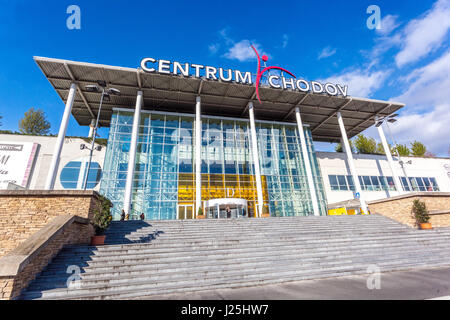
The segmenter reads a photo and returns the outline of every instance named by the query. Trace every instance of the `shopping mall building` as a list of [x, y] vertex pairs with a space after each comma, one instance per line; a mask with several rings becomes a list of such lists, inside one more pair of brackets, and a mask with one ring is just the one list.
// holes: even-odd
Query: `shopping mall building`
[[[345, 84], [327, 84], [297, 78], [285, 69], [268, 67], [261, 72], [259, 65], [256, 75], [248, 72], [149, 58], [143, 59], [139, 68], [126, 68], [39, 57], [34, 57], [36, 62], [65, 104], [58, 136], [53, 138], [53, 152], [48, 153], [45, 168], [30, 188], [52, 189], [57, 188], [79, 189], [83, 184], [86, 150], [79, 150], [80, 141], [76, 141], [71, 155], [65, 162], [60, 161], [66, 153], [65, 132], [71, 114], [81, 126], [92, 126], [99, 115], [99, 126], [109, 127], [108, 145], [103, 150], [93, 152], [98, 156], [93, 172], [89, 172], [88, 187], [97, 189], [113, 201], [116, 220], [123, 209], [134, 217], [144, 212], [147, 219], [176, 219], [195, 218], [200, 207], [208, 218], [225, 217], [225, 208], [230, 207], [233, 217], [259, 217], [268, 213], [272, 216], [326, 215], [328, 204], [356, 198], [362, 211], [366, 211], [366, 200], [412, 191], [450, 191], [450, 185], [446, 170], [450, 167], [450, 159], [431, 159], [417, 158], [399, 159], [391, 156], [389, 150], [387, 156], [352, 155], [347, 140], [375, 124], [375, 120], [393, 114], [405, 105], [399, 103], [352, 97], [348, 96]], [[345, 153], [316, 153], [312, 141], [343, 142]], [[105, 95], [98, 113], [103, 91], [87, 90], [104, 81], [107, 88], [117, 89], [121, 95]], [[379, 132], [385, 142], [381, 125]], [[1, 135], [2, 144], [8, 138]], [[437, 161], [432, 168], [429, 161]], [[411, 171], [416, 164], [418, 172]]]

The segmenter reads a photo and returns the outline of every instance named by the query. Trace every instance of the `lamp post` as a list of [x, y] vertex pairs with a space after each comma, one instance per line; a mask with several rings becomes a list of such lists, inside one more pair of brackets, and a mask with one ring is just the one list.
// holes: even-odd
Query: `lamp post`
[[[393, 138], [390, 128], [389, 123], [394, 123], [398, 120], [394, 118], [398, 116], [398, 114], [393, 114], [380, 118], [376, 119], [376, 124], [374, 125], [378, 128], [384, 123], [386, 123], [386, 126], [388, 130], [389, 137], [394, 144], [397, 157], [398, 157], [399, 163], [405, 176], [407, 183], [410, 192], [413, 191], [409, 178], [406, 173], [404, 165], [406, 163], [401, 159], [397, 146], [397, 144]], [[410, 160], [406, 162], [408, 164], [412, 164], [411, 160]]]
[[[91, 165], [93, 152], [96, 138], [99, 120], [102, 104], [104, 99], [108, 101], [110, 100], [110, 95], [120, 95], [120, 91], [114, 88], [110, 88], [106, 89], [106, 81], [97, 81], [97, 83], [101, 88], [101, 96], [100, 100], [99, 109], [97, 113], [97, 117], [95, 125], [93, 129], [93, 134], [92, 141], [90, 149], [82, 144], [81, 149], [86, 148], [90, 150], [88, 165], [84, 179], [83, 190], [86, 190], [87, 186], [88, 177]], [[90, 92], [100, 92], [99, 86], [95, 85], [86, 85], [86, 90]], [[101, 147], [98, 149], [96, 150], [101, 150]]]

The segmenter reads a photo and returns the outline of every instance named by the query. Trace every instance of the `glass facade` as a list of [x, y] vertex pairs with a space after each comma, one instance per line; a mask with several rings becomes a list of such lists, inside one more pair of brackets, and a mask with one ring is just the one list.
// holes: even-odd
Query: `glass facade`
[[[194, 116], [143, 112], [140, 121], [135, 171], [133, 182], [131, 218], [135, 218], [143, 211], [147, 219], [166, 219], [189, 218], [194, 216], [195, 198], [195, 151]], [[246, 199], [247, 203], [247, 216], [254, 217], [257, 200], [257, 193], [252, 155], [249, 122], [244, 119], [236, 119], [209, 117], [203, 116], [202, 120], [201, 163], [202, 201], [226, 198]], [[297, 124], [281, 124], [256, 121], [256, 126], [264, 205], [271, 216], [285, 216], [308, 215], [313, 212], [297, 128]], [[114, 110], [112, 117], [100, 191], [114, 202], [114, 218], [118, 219], [122, 208], [128, 163], [133, 117], [133, 113], [119, 110]], [[307, 141], [321, 214], [326, 215], [326, 203], [321, 176], [314, 150], [310, 130], [305, 126], [305, 134]]]

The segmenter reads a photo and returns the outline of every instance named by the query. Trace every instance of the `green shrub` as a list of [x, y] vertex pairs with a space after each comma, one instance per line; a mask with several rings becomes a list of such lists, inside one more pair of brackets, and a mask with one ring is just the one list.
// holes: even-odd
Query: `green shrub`
[[98, 235], [102, 234], [104, 230], [108, 228], [112, 220], [111, 209], [113, 206], [112, 202], [107, 198], [99, 194], [99, 200], [97, 206], [94, 210], [94, 216], [92, 222], [91, 222], [95, 229], [96, 234]]
[[412, 211], [417, 224], [423, 223], [427, 223], [430, 219], [425, 203], [417, 199], [415, 201], [414, 199]]
[[199, 207], [198, 210], [197, 214], [198, 216], [202, 216], [203, 215], [203, 211], [201, 207]]

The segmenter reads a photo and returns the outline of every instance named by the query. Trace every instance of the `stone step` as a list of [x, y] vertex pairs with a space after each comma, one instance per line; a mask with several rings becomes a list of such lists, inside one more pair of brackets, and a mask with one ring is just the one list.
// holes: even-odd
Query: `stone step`
[[[138, 229], [129, 229], [119, 230], [111, 227], [103, 234], [108, 235], [121, 235], [131, 233], [149, 234], [154, 233], [160, 233], [164, 234], [169, 233], [178, 233], [189, 234], [200, 233], [211, 234], [217, 232], [233, 232], [251, 233], [256, 230], [262, 232], [272, 231], [301, 232], [307, 232], [305, 231], [314, 232], [331, 231], [340, 232], [347, 229], [350, 230], [380, 229], [380, 225], [365, 225], [361, 226], [352, 224], [344, 228], [333, 226], [319, 226], [315, 227], [307, 226], [275, 226], [267, 226], [259, 228], [243, 227], [217, 228], [206, 228], [202, 229], [198, 228], [180, 229], [173, 229], [153, 227]], [[384, 225], [383, 228], [387, 230], [396, 229], [406, 231], [411, 229], [409, 228], [393, 224], [394, 225]]]
[[[449, 265], [450, 228], [419, 231], [378, 215], [367, 216], [289, 217], [254, 219], [159, 221], [114, 221], [106, 232], [108, 245], [100, 246], [66, 246], [22, 294], [21, 299], [116, 299], [135, 298], [174, 292], [189, 292], [201, 290], [238, 287], [366, 273], [368, 265], [376, 264], [383, 271], [412, 268]], [[66, 280], [73, 274], [66, 274], [68, 264], [80, 266], [82, 286], [78, 289], [67, 288]]]
[[202, 259], [196, 256], [182, 257], [164, 257], [160, 259], [141, 257], [132, 259], [97, 261], [86, 261], [82, 263], [73, 262], [65, 263], [52, 263], [52, 267], [45, 270], [43, 274], [52, 276], [64, 273], [68, 265], [77, 265], [87, 273], [94, 272], [101, 272], [129, 270], [137, 266], [145, 265], [147, 269], [152, 269], [158, 272], [164, 269], [169, 270], [184, 270], [181, 268], [190, 268], [208, 266], [212, 268], [223, 265], [237, 265], [243, 263], [249, 263], [261, 261], [270, 263], [274, 263], [284, 258], [294, 258], [300, 262], [317, 262], [326, 261], [330, 259], [338, 260], [344, 257], [346, 258], [353, 257], [357, 258], [366, 257], [371, 257], [376, 253], [386, 256], [391, 255], [396, 256], [404, 254], [417, 254], [419, 257], [423, 251], [432, 252], [437, 252], [442, 251], [449, 246], [444, 245], [430, 248], [423, 247], [397, 250], [397, 248], [390, 250], [386, 249], [372, 250], [368, 253], [363, 250], [356, 250], [335, 253], [329, 252], [312, 253], [310, 252], [301, 253], [289, 252], [271, 255], [263, 252], [249, 256], [245, 253], [225, 256], [219, 255]]
[[[62, 251], [53, 261], [76, 261], [82, 259], [100, 260], [103, 259], [111, 260], [115, 257], [131, 257], [135, 255], [152, 257], [175, 255], [185, 256], [187, 253], [195, 255], [216, 254], [224, 254], [240, 252], [246, 253], [279, 251], [286, 250], [306, 251], [308, 250], [317, 252], [319, 251], [346, 250], [354, 248], [373, 248], [385, 246], [388, 243], [382, 241], [369, 239], [355, 244], [354, 239], [347, 239], [347, 241], [335, 241], [324, 247], [311, 242], [296, 241], [273, 243], [255, 243], [250, 246], [220, 246], [216, 245], [208, 246], [201, 246], [197, 248], [192, 248], [185, 246], [178, 248], [161, 247], [158, 250], [151, 246], [146, 246], [135, 248], [129, 245], [111, 250], [86, 250], [83, 248]], [[436, 245], [442, 243], [446, 245], [450, 244], [450, 236], [446, 237], [409, 238], [396, 238], [397, 241], [393, 244], [389, 244], [390, 247], [411, 246], [411, 242], [417, 245]]]
[[[269, 239], [265, 238], [260, 241], [255, 241], [252, 239], [243, 239], [239, 240], [229, 239], [224, 239], [219, 241], [215, 239], [184, 239], [184, 242], [177, 241], [173, 242], [166, 242], [159, 238], [158, 241], [146, 243], [121, 244], [98, 246], [87, 246], [80, 250], [93, 251], [91, 250], [105, 251], [121, 249], [127, 249], [150, 248], [161, 249], [165, 248], [185, 250], [187, 248], [207, 248], [208, 246], [217, 247], [226, 247], [247, 246], [247, 247], [263, 245], [273, 245], [282, 244], [286, 245], [286, 240], [289, 240], [289, 243], [294, 243], [301, 242], [307, 244], [314, 245], [329, 244], [331, 239], [333, 242], [354, 243], [368, 241], [390, 241], [394, 240], [399, 241], [408, 239], [411, 240], [421, 240], [447, 238], [447, 235], [422, 232], [417, 233], [381, 235], [373, 236], [362, 235], [358, 237], [330, 237], [326, 236], [322, 237], [310, 237], [306, 238], [301, 236], [289, 238], [282, 240]], [[68, 247], [70, 251], [74, 247]]]
[[[83, 280], [90, 279], [99, 279], [119, 277], [124, 278], [131, 276], [147, 274], [155, 276], [164, 274], [175, 275], [190, 273], [194, 268], [195, 272], [202, 271], [208, 272], [234, 270], [250, 270], [262, 266], [269, 267], [288, 266], [293, 264], [299, 267], [312, 268], [316, 266], [322, 266], [330, 264], [337, 265], [351, 261], [353, 262], [362, 261], [368, 262], [375, 261], [380, 257], [384, 259], [404, 258], [406, 257], [423, 259], [427, 257], [434, 258], [439, 255], [444, 247], [434, 247], [429, 249], [425, 248], [413, 250], [390, 250], [381, 249], [370, 251], [369, 253], [359, 250], [332, 254], [328, 253], [303, 255], [288, 254], [284, 253], [279, 255], [268, 258], [255, 257], [240, 259], [236, 257], [232, 259], [218, 259], [206, 258], [203, 260], [185, 262], [171, 265], [171, 269], [167, 268], [169, 262], [163, 263], [142, 264], [130, 265], [125, 263], [119, 266], [112, 267], [107, 264], [96, 267], [89, 267], [84, 269], [85, 272], [80, 274]], [[64, 279], [64, 283], [70, 275], [64, 272], [44, 272], [39, 279], [38, 284]], [[62, 265], [60, 270], [67, 270]]]
[[[206, 234], [194, 234], [190, 235], [178, 234], [162, 234], [150, 237], [142, 235], [138, 235], [132, 234], [119, 237], [106, 237], [106, 244], [114, 244], [120, 241], [126, 242], [128, 241], [132, 242], [133, 241], [150, 242], [158, 240], [163, 240], [166, 242], [177, 242], [181, 240], [189, 239], [189, 241], [193, 242], [200, 239], [235, 240], [241, 240], [246, 239], [255, 241], [255, 240], [269, 237], [286, 238], [294, 238], [298, 237], [307, 238], [329, 238], [341, 236], [352, 237], [367, 234], [364, 230], [353, 230], [355, 231], [337, 232], [332, 231], [319, 233], [311, 232], [299, 232], [291, 233], [287, 232], [283, 233], [271, 232], [259, 232], [251, 234], [244, 234], [232, 232], [228, 233], [219, 233], [204, 235]], [[404, 234], [415, 234], [412, 232], [403, 232], [397, 229], [387, 230], [372, 229], [367, 231], [373, 236], [380, 235], [393, 235], [401, 233]], [[427, 234], [433, 234], [432, 232]]]

